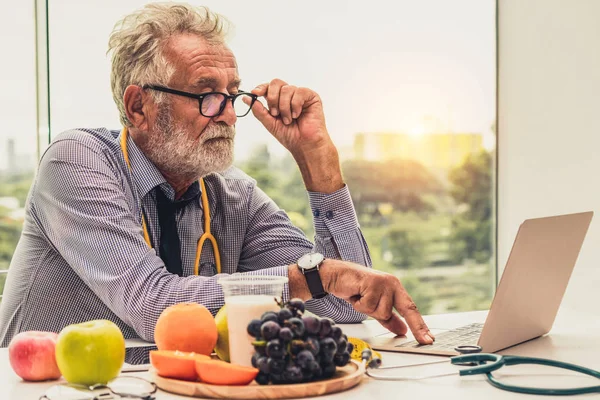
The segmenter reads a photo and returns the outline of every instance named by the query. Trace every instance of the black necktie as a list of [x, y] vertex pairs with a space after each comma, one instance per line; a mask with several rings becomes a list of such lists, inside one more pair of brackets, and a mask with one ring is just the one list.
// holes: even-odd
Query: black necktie
[[183, 275], [180, 245], [180, 240], [177, 229], [176, 213], [178, 209], [182, 208], [194, 198], [173, 202], [167, 197], [159, 187], [155, 190], [157, 202], [157, 209], [160, 228], [160, 242], [159, 253], [168, 271], [181, 276]]

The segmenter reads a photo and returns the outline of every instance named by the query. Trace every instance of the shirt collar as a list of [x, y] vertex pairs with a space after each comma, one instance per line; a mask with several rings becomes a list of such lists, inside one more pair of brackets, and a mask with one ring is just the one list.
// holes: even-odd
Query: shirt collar
[[137, 146], [131, 136], [130, 134], [127, 139], [127, 148], [130, 160], [133, 179], [141, 197], [145, 197], [153, 188], [167, 182], [156, 166], [151, 162]]
[[186, 191], [178, 200], [174, 201], [175, 192], [171, 185], [166, 182], [161, 184], [159, 189], [156, 190], [162, 190], [165, 194], [169, 200], [175, 204], [186, 204], [200, 196], [200, 186], [198, 181], [193, 182]]

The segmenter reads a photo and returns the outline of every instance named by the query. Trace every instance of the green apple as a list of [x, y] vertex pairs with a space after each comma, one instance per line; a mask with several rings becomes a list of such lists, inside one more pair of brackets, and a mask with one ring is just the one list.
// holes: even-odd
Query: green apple
[[113, 379], [119, 374], [125, 359], [125, 341], [122, 333], [116, 324], [107, 320], [95, 320], [67, 326], [59, 333], [56, 345], [56, 360], [60, 372], [69, 383], [87, 385], [104, 384]]

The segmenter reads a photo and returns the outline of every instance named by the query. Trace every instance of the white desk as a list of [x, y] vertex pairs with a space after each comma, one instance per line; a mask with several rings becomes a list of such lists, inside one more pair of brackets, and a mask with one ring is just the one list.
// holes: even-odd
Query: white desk
[[[319, 398], [345, 400], [386, 399], [438, 399], [442, 400], [455, 399], [480, 399], [491, 400], [544, 398], [548, 400], [549, 396], [533, 396], [506, 392], [495, 388], [488, 384], [484, 376], [462, 377], [450, 376], [439, 378], [416, 381], [381, 381], [365, 377], [360, 385], [348, 391]], [[600, 371], [600, 312], [588, 313], [578, 312], [572, 309], [562, 308], [550, 334], [546, 336], [506, 350], [500, 353], [550, 358], [581, 365]], [[57, 382], [29, 383], [23, 382], [14, 373], [9, 365], [7, 349], [0, 349], [0, 398], [13, 400], [30, 399], [37, 399], [45, 390]], [[425, 318], [430, 328], [448, 329], [472, 322], [484, 322], [486, 312], [465, 313], [430, 316]], [[383, 353], [384, 365], [410, 364], [433, 360], [438, 357], [396, 353]], [[343, 326], [344, 332], [351, 336], [365, 337], [386, 331], [374, 321], [368, 321], [362, 324]], [[439, 366], [424, 367], [418, 370], [400, 370], [403, 374], [414, 375], [449, 372], [457, 368], [446, 364]], [[185, 399], [189, 398], [159, 391], [156, 396], [157, 400]], [[600, 399], [598, 394], [572, 396], [581, 399]], [[138, 376], [148, 376], [147, 372], [130, 374]], [[588, 379], [584, 384], [599, 384]]]

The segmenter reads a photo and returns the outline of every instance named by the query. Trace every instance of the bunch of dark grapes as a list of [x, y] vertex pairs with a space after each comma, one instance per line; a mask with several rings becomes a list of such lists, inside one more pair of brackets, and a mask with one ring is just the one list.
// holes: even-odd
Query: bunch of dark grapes
[[345, 366], [349, 361], [353, 346], [343, 332], [331, 319], [318, 317], [310, 315], [304, 316], [305, 306], [301, 299], [293, 299], [284, 305], [280, 303], [281, 309], [277, 312], [265, 312], [260, 319], [255, 319], [250, 322], [246, 331], [257, 340], [253, 342], [255, 350], [252, 360], [252, 365], [260, 371], [256, 378], [257, 382], [263, 386], [270, 382], [276, 384], [305, 382], [329, 378], [335, 374], [337, 367]]

